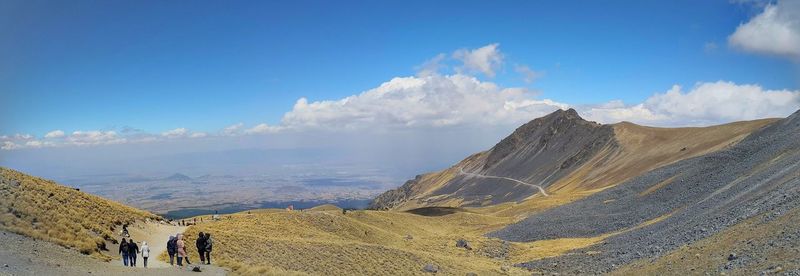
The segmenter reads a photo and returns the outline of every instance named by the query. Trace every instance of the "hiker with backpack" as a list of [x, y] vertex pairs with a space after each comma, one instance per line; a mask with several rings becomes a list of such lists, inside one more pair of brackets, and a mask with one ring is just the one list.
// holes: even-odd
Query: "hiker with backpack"
[[143, 241], [142, 243], [141, 252], [143, 259], [143, 267], [147, 267], [150, 250], [150, 249], [146, 241]]
[[210, 233], [207, 233], [206, 232], [204, 242], [205, 240], [205, 248], [204, 253], [205, 251], [205, 256], [206, 264], [208, 265], [212, 264], [210, 262], [210, 254], [212, 250], [213, 242]]
[[170, 261], [170, 265], [173, 266], [175, 265], [174, 261], [176, 253], [177, 253], [177, 241], [175, 236], [170, 236], [168, 241], [167, 244], [167, 249]]
[[119, 249], [119, 254], [122, 255], [123, 262], [124, 266], [128, 266], [129, 258], [128, 254], [129, 250], [128, 242], [127, 242], [125, 238], [122, 238], [122, 241], [120, 242]]
[[137, 260], [139, 251], [139, 247], [138, 246], [134, 241], [132, 238], [128, 243], [128, 257], [130, 258], [129, 262], [130, 266], [135, 267], [136, 265]]
[[200, 259], [201, 264], [206, 262], [205, 261], [205, 247], [206, 249], [205, 234], [202, 232], [200, 232], [196, 241], [196, 246]]

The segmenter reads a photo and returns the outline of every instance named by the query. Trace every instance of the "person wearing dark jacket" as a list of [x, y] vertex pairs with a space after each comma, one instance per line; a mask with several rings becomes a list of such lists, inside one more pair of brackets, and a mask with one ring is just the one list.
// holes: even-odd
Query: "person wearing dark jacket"
[[139, 251], [139, 247], [138, 246], [134, 241], [132, 238], [128, 243], [128, 257], [130, 258], [129, 262], [130, 266], [135, 267], [136, 265], [137, 260]]
[[204, 240], [205, 244], [205, 249], [204, 251], [206, 255], [205, 258], [207, 266], [208, 265], [210, 265], [210, 254], [212, 250], [213, 242], [210, 233], [206, 233], [205, 236]]
[[129, 247], [127, 242], [125, 238], [123, 238], [119, 245], [119, 254], [122, 255], [123, 262], [124, 266], [128, 266], [129, 258], [128, 254], [129, 250]]
[[167, 244], [167, 250], [169, 257], [171, 267], [172, 266], [174, 266], [174, 259], [177, 252], [176, 237], [174, 236], [170, 236], [168, 241]]
[[205, 249], [206, 245], [205, 240], [205, 236], [203, 232], [200, 232], [196, 241], [196, 246], [200, 259], [201, 264], [206, 262], [205, 261]]

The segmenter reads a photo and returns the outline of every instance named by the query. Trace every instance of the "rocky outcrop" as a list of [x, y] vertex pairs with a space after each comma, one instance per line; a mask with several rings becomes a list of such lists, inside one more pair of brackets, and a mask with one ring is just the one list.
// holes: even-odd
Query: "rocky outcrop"
[[413, 194], [413, 187], [418, 184], [422, 177], [421, 175], [417, 175], [415, 179], [407, 181], [401, 186], [397, 188], [383, 193], [378, 196], [369, 203], [368, 209], [375, 210], [388, 210], [393, 208], [407, 201]]

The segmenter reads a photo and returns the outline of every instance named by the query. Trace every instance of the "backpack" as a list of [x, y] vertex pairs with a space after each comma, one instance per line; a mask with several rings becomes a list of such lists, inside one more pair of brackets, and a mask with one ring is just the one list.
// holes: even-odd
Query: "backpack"
[[129, 244], [127, 243], [122, 243], [120, 246], [120, 250], [123, 254], [127, 254], [129, 251]]

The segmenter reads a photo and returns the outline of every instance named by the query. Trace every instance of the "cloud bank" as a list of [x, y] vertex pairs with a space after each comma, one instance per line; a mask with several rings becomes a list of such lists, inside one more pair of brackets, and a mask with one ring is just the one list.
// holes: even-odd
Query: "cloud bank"
[[[0, 149], [9, 150], [63, 146], [89, 146], [131, 143], [145, 143], [181, 139], [205, 139], [221, 137], [284, 134], [300, 135], [320, 131], [353, 133], [407, 131], [422, 131], [426, 134], [436, 130], [460, 127], [478, 130], [501, 126], [509, 129], [558, 109], [575, 108], [584, 118], [602, 123], [626, 121], [655, 126], [695, 126], [771, 117], [785, 117], [800, 108], [800, 90], [770, 90], [755, 84], [737, 84], [729, 81], [701, 82], [686, 91], [678, 84], [654, 94], [641, 103], [628, 104], [618, 101], [586, 105], [574, 105], [540, 97], [536, 92], [524, 87], [503, 87], [493, 82], [480, 79], [477, 75], [493, 76], [502, 69], [504, 55], [499, 48], [499, 44], [495, 43], [474, 49], [459, 49], [450, 56], [460, 63], [448, 66], [444, 63], [448, 56], [441, 53], [418, 68], [416, 76], [396, 77], [374, 88], [340, 99], [310, 101], [306, 98], [299, 98], [276, 126], [263, 123], [248, 126], [240, 122], [210, 133], [177, 128], [152, 135], [141, 131], [111, 130], [74, 131], [68, 134], [61, 130], [54, 130], [39, 138], [29, 134], [20, 134], [0, 136]], [[515, 65], [514, 71], [530, 81], [542, 75], [524, 65]], [[441, 70], [453, 69], [451, 74], [440, 74]]]
[[681, 86], [675, 85], [670, 89], [662, 93], [656, 93], [641, 103], [628, 106], [618, 100], [600, 105], [584, 107], [578, 110], [586, 117], [599, 122], [608, 123], [623, 121], [630, 121], [642, 124], [661, 126], [678, 126], [707, 125], [744, 120], [750, 120], [769, 117], [785, 117], [800, 108], [800, 90], [768, 90], [756, 85], [739, 85], [731, 82], [720, 81], [709, 83], [698, 83], [690, 91], [683, 91]]

